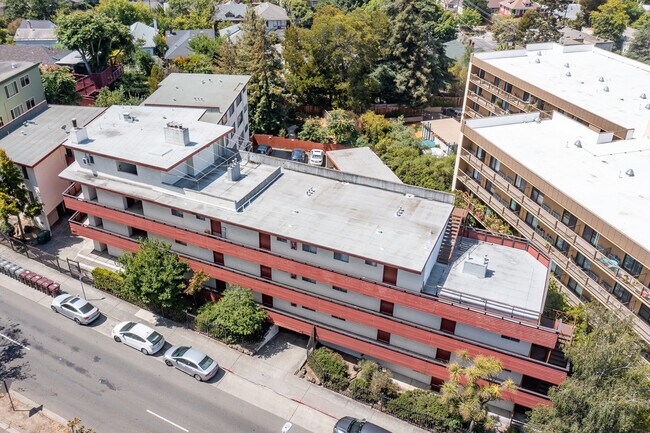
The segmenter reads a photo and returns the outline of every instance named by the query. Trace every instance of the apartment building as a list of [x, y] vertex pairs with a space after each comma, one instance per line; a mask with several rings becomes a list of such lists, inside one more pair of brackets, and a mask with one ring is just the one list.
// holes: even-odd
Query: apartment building
[[246, 86], [251, 76], [235, 75], [172, 73], [161, 82], [158, 89], [142, 103], [146, 106], [199, 108], [205, 109], [205, 113], [201, 120], [231, 127], [232, 131], [226, 139], [226, 146], [243, 148], [249, 144], [250, 136], [248, 106]]
[[57, 175], [72, 161], [72, 154], [62, 146], [72, 128], [72, 119], [76, 119], [79, 125], [84, 125], [105, 109], [98, 107], [66, 106], [50, 105], [43, 101], [11, 122], [0, 128], [0, 147], [6, 151], [7, 155], [22, 171], [24, 182], [31, 196], [43, 204], [43, 213], [34, 219], [34, 223], [41, 228], [48, 229], [65, 214], [62, 192], [70, 185], [64, 180]]
[[361, 357], [375, 359], [400, 374], [436, 388], [447, 378], [447, 364], [458, 350], [499, 357], [505, 367], [503, 378], [511, 377], [519, 387], [497, 405], [503, 411], [520, 413], [547, 400], [546, 390], [563, 381], [569, 369], [558, 345], [571, 336], [571, 328], [560, 322], [541, 319], [548, 276], [548, 259], [525, 240], [460, 230], [461, 210], [453, 208], [454, 197], [449, 194], [246, 152], [236, 152], [225, 146], [232, 127], [200, 121], [205, 109], [113, 106], [85, 127], [74, 129], [67, 144], [77, 160], [59, 175], [74, 184], [64, 195], [67, 208], [78, 211], [70, 220], [72, 232], [93, 240], [96, 249], [116, 256], [125, 251], [136, 251], [138, 237], [164, 240], [196, 270], [201, 269], [213, 278], [208, 283], [218, 293], [228, 282], [250, 288], [273, 322], [285, 328], [316, 337], [319, 341]]
[[45, 100], [43, 87], [37, 63], [29, 62], [0, 62], [0, 128], [13, 120]]
[[554, 44], [536, 44], [522, 50], [475, 54], [471, 62], [464, 108], [461, 149], [458, 153], [454, 184], [456, 189], [470, 193], [477, 201], [469, 208], [480, 222], [485, 214], [480, 207], [485, 206], [509, 224], [516, 233], [549, 256], [554, 279], [574, 303], [592, 299], [633, 320], [636, 331], [650, 343], [650, 244], [644, 220], [650, 210], [650, 198], [647, 193], [650, 182], [650, 67], [646, 65], [592, 46], [562, 46]]

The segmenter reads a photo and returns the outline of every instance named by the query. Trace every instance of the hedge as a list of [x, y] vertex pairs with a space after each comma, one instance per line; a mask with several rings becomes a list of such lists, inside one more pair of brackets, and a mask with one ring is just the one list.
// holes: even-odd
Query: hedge
[[447, 406], [441, 400], [440, 396], [430, 391], [419, 389], [404, 392], [394, 399], [389, 401], [386, 407], [386, 412], [408, 422], [430, 429], [442, 431], [449, 433], [460, 431], [462, 425], [462, 421], [450, 413]]
[[338, 391], [344, 390], [348, 385], [347, 367], [341, 355], [325, 347], [321, 347], [313, 351], [307, 358], [307, 363], [317, 377], [324, 386], [332, 389]]
[[99, 289], [110, 293], [122, 298], [128, 298], [126, 292], [125, 294], [123, 277], [119, 274], [113, 271], [101, 268], [95, 268], [92, 272], [95, 287]]

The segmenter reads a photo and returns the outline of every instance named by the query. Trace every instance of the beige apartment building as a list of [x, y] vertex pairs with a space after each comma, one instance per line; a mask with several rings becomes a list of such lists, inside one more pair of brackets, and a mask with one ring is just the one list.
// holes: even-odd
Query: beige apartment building
[[555, 44], [535, 44], [519, 50], [475, 54], [471, 62], [464, 105], [460, 147], [457, 158], [454, 188], [474, 196], [469, 209], [479, 222], [492, 212], [513, 228], [514, 233], [526, 238], [550, 257], [553, 278], [574, 303], [592, 299], [617, 312], [620, 316], [632, 318], [636, 331], [650, 343], [650, 234], [646, 225], [650, 205], [650, 67], [592, 46], [562, 46]]

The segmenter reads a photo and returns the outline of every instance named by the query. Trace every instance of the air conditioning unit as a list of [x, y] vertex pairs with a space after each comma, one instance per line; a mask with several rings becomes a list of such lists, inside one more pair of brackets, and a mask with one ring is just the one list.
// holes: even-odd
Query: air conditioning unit
[[89, 165], [89, 161], [88, 158], [84, 158], [86, 157], [82, 158], [82, 163], [85, 165]]

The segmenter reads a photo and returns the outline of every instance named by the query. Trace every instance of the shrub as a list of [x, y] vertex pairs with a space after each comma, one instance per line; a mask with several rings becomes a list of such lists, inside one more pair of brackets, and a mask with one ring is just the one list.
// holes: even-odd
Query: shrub
[[10, 237], [14, 235], [15, 233], [15, 227], [11, 224], [7, 222], [0, 222], [0, 232], [1, 232]]
[[452, 415], [448, 410], [447, 406], [443, 404], [439, 396], [430, 391], [418, 389], [406, 391], [396, 398], [388, 402], [386, 409], [388, 413], [408, 422], [430, 429], [444, 431], [450, 433], [457, 431], [461, 428], [462, 424], [460, 419]]
[[195, 327], [198, 331], [205, 332], [213, 336], [217, 336], [214, 327], [213, 323], [216, 319], [218, 314], [217, 303], [210, 302], [205, 304], [199, 308], [198, 313], [195, 320]]
[[347, 368], [345, 363], [341, 355], [326, 347], [322, 347], [313, 351], [307, 358], [307, 363], [324, 386], [332, 389], [338, 391], [345, 389], [348, 385]]
[[397, 396], [397, 388], [392, 379], [390, 372], [381, 368], [378, 364], [372, 361], [363, 360], [359, 362], [360, 370], [356, 378], [351, 381], [349, 389], [351, 397], [358, 400], [370, 403], [375, 403], [379, 401], [383, 398], [390, 399]]
[[120, 296], [124, 296], [124, 284], [123, 277], [119, 274], [110, 270], [99, 268], [95, 268], [92, 272], [95, 287], [101, 290]]

